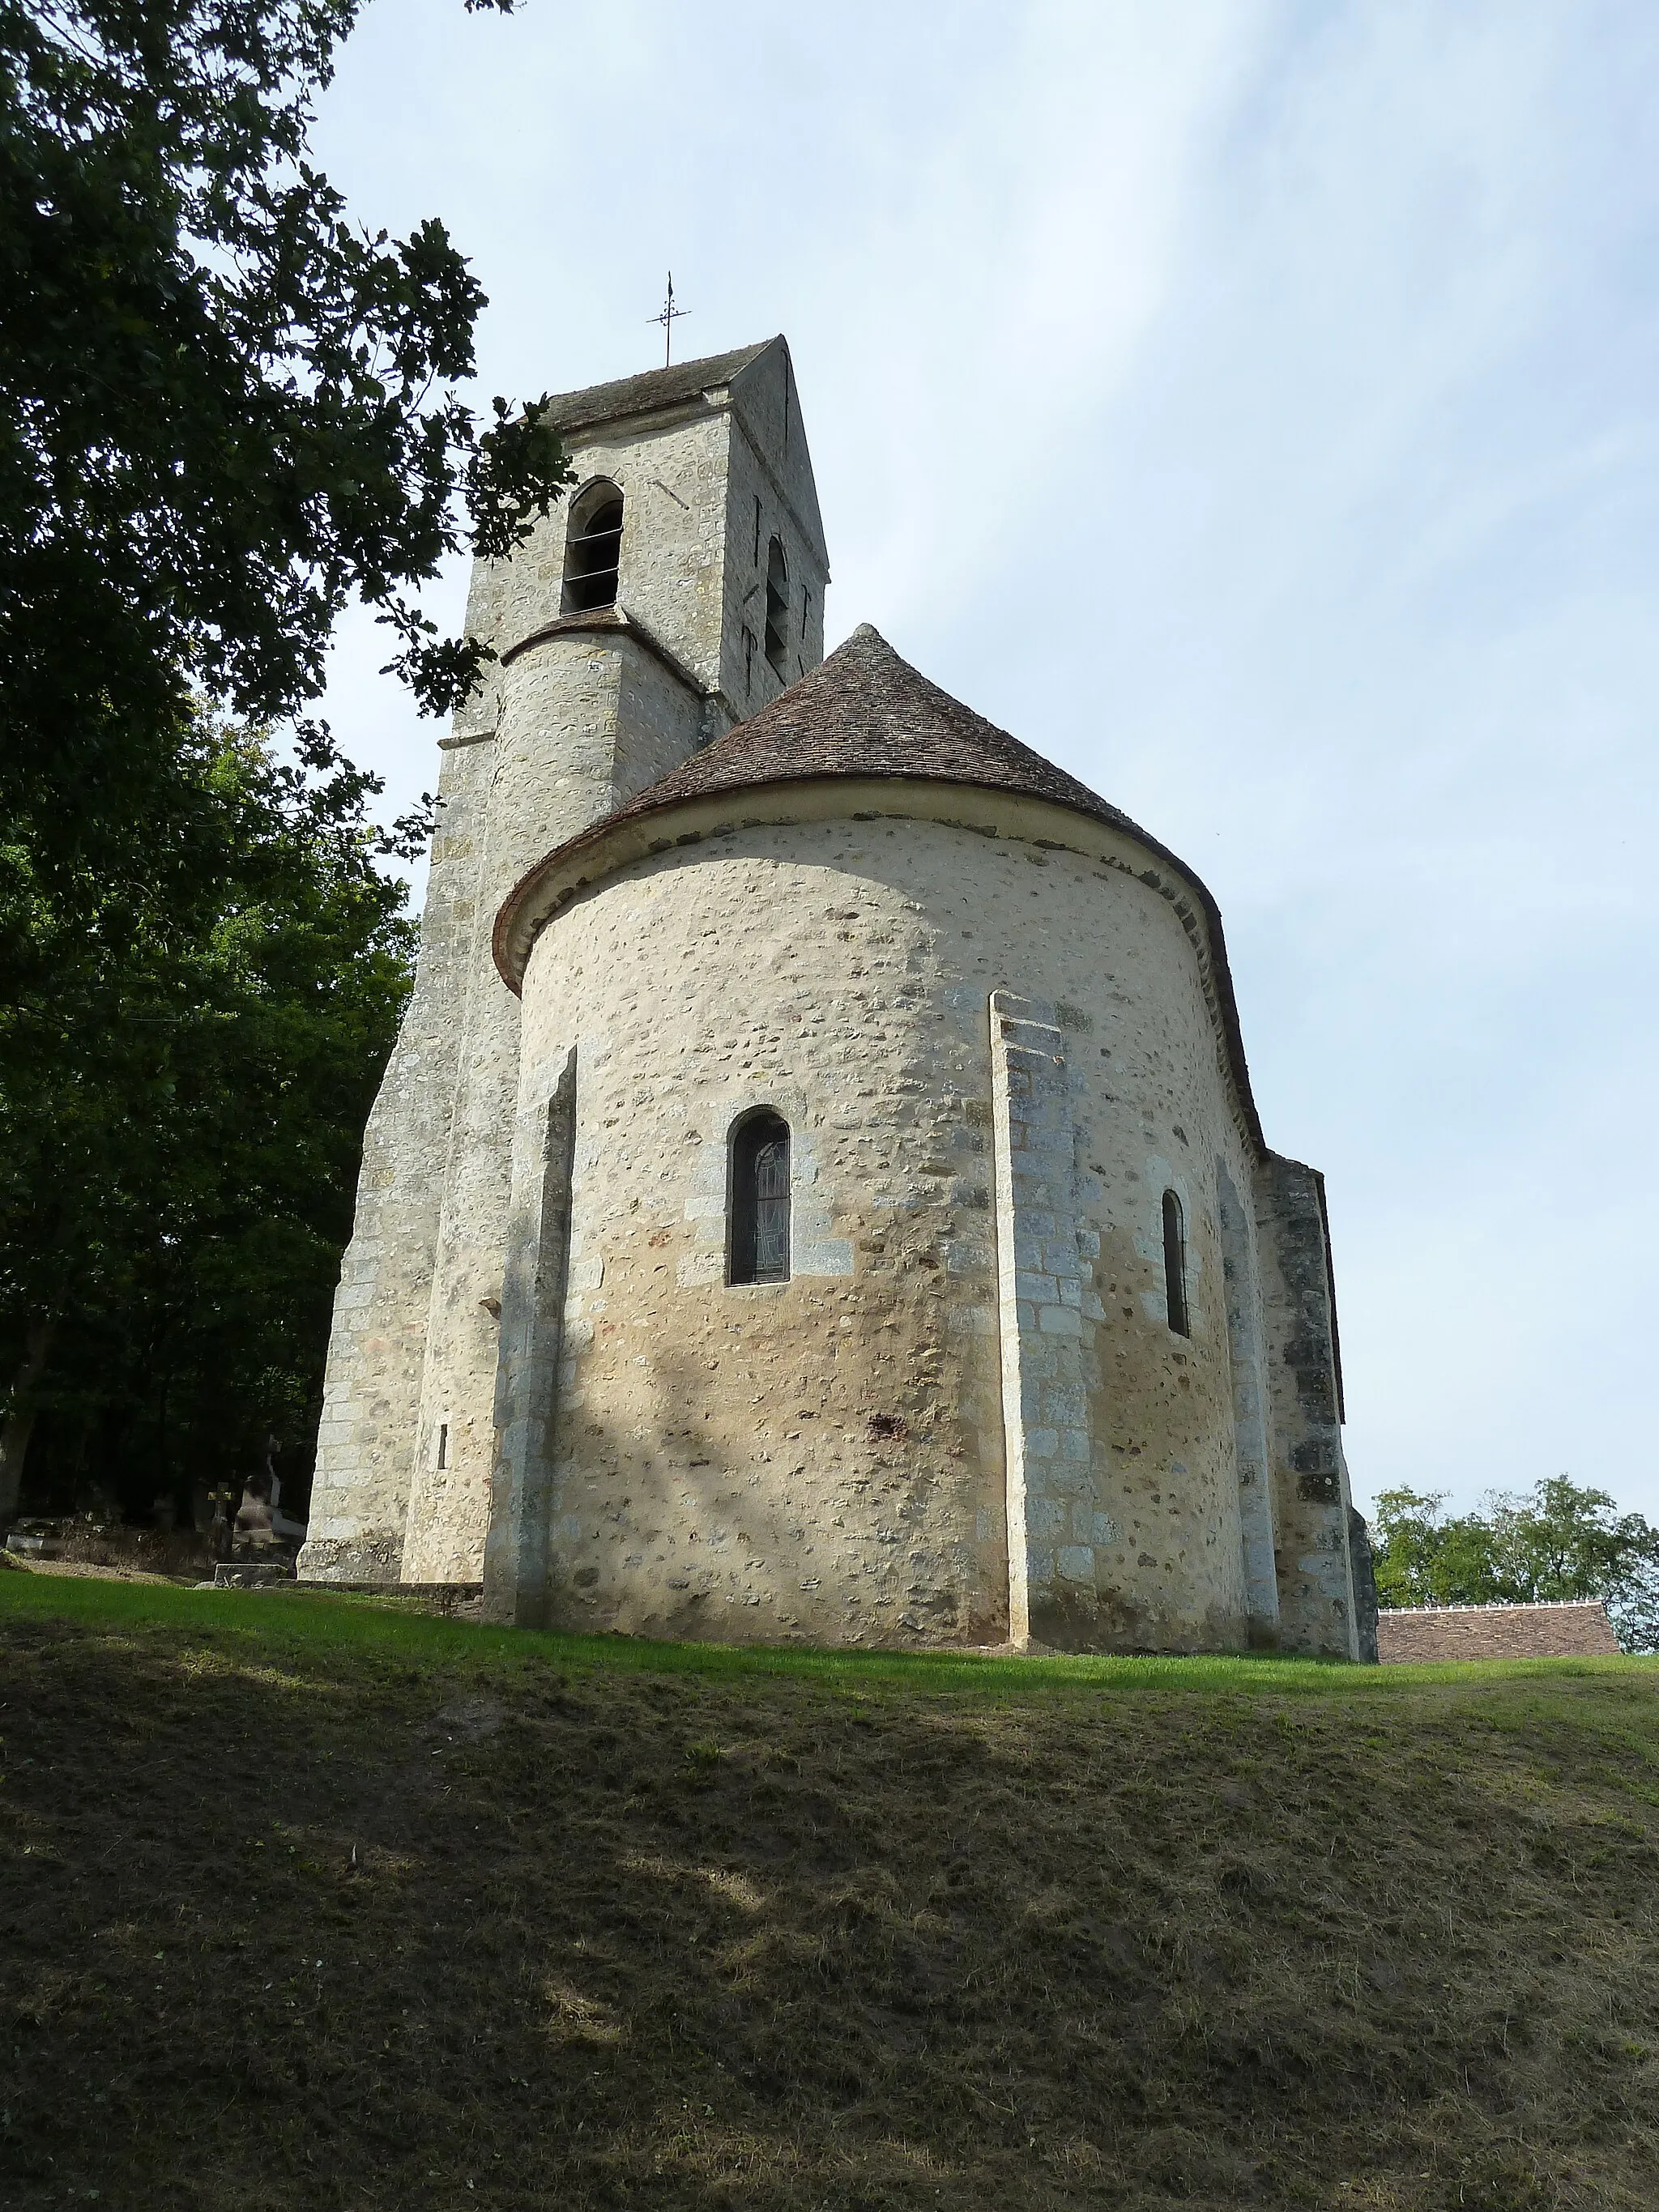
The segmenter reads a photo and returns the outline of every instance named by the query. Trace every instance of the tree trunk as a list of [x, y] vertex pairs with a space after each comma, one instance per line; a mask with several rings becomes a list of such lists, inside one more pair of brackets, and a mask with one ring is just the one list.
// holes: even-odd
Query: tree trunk
[[27, 1328], [23, 1358], [15, 1376], [10, 1395], [10, 1410], [0, 1428], [0, 1531], [3, 1531], [16, 1516], [25, 1460], [35, 1417], [33, 1393], [46, 1364], [58, 1325], [56, 1313], [40, 1317]]

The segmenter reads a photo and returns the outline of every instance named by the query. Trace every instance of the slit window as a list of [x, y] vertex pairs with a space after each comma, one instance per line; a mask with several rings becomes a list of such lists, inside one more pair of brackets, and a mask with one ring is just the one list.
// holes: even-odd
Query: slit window
[[1183, 1211], [1176, 1192], [1166, 1188], [1163, 1199], [1163, 1239], [1168, 1322], [1172, 1332], [1186, 1336], [1190, 1334], [1186, 1285], [1186, 1241]]
[[438, 1432], [436, 1465], [438, 1469], [444, 1470], [447, 1467], [448, 1424], [441, 1424]]
[[781, 678], [786, 678], [788, 617], [788, 580], [786, 560], [781, 539], [774, 536], [769, 548], [766, 580], [764, 651], [768, 662]]
[[564, 574], [562, 612], [585, 612], [615, 605], [617, 597], [620, 552], [623, 520], [623, 499], [615, 485], [604, 483], [590, 487], [573, 509]]
[[789, 1279], [791, 1261], [790, 1185], [790, 1131], [787, 1123], [776, 1113], [766, 1109], [746, 1117], [734, 1130], [732, 1141], [732, 1237], [729, 1279], [735, 1284], [783, 1282]]

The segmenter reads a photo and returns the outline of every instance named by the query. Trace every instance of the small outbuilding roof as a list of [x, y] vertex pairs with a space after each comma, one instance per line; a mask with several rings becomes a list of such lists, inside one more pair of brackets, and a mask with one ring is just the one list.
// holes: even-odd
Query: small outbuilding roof
[[548, 419], [561, 431], [586, 427], [680, 404], [727, 384], [781, 339], [773, 338], [722, 355], [680, 363], [554, 398]]
[[1378, 1653], [1383, 1664], [1508, 1658], [1618, 1656], [1620, 1648], [1603, 1601], [1583, 1601], [1381, 1609], [1378, 1615]]

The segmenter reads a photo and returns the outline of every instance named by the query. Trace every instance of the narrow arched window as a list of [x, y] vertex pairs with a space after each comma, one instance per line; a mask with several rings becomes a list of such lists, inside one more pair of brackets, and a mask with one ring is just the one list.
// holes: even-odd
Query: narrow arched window
[[1186, 1243], [1183, 1212], [1180, 1199], [1173, 1189], [1166, 1189], [1162, 1199], [1163, 1237], [1168, 1321], [1171, 1330], [1184, 1336], [1190, 1334], [1186, 1286]]
[[783, 1282], [790, 1275], [790, 1129], [785, 1120], [769, 1109], [747, 1115], [733, 1130], [732, 1139], [731, 1260], [729, 1279], [734, 1284]]
[[781, 538], [773, 537], [769, 548], [765, 602], [764, 653], [769, 664], [781, 678], [787, 676], [788, 614], [788, 580], [786, 559]]
[[588, 487], [572, 507], [565, 567], [562, 612], [582, 612], [614, 605], [617, 596], [619, 560], [623, 520], [623, 499], [615, 484], [602, 481]]

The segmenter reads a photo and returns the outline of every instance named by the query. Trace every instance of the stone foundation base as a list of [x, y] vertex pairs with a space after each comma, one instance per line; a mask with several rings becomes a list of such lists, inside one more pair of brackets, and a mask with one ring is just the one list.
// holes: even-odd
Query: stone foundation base
[[298, 1555], [297, 1571], [301, 1582], [398, 1586], [402, 1565], [402, 1539], [387, 1533], [374, 1533], [355, 1540], [314, 1538], [304, 1544]]

